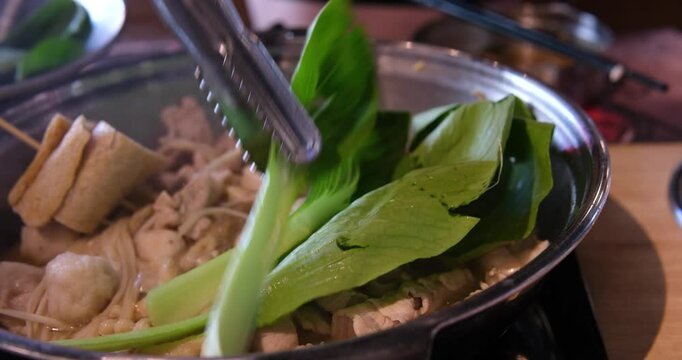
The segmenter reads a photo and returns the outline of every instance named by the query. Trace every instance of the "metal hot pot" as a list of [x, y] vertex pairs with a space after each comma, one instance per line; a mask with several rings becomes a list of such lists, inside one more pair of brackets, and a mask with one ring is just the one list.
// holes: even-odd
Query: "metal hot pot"
[[[511, 92], [530, 104], [539, 120], [556, 124], [552, 153], [555, 187], [540, 209], [538, 231], [541, 237], [549, 240], [552, 245], [532, 262], [505, 280], [472, 297], [443, 310], [389, 330], [358, 338], [274, 354], [249, 354], [242, 358], [267, 359], [376, 359], [381, 358], [400, 359], [429, 358], [433, 346], [445, 343], [455, 356], [465, 356], [478, 344], [499, 334], [510, 324], [541, 279], [575, 248], [592, 226], [606, 200], [610, 180], [609, 160], [605, 144], [594, 125], [582, 111], [539, 82], [496, 63], [479, 60], [457, 51], [407, 42], [377, 44], [376, 51], [383, 108], [417, 111], [445, 103], [474, 101], [478, 93], [495, 100]], [[92, 119], [104, 119], [142, 143], [153, 146], [161, 130], [158, 116], [160, 109], [188, 94], [200, 97], [193, 75], [194, 65], [186, 54], [175, 52], [171, 54], [146, 54], [120, 57], [99, 65], [78, 79], [39, 93], [24, 102], [5, 110], [1, 115], [38, 138], [52, 114], [57, 111], [72, 117], [82, 113]], [[0, 349], [40, 359], [73, 358], [86, 359], [133, 358], [137, 355], [95, 353], [66, 348], [31, 340], [0, 329]], [[6, 199], [9, 189], [33, 157], [32, 151], [6, 133], [0, 131], [0, 198]], [[2, 200], [0, 211], [3, 251], [7, 251], [19, 238], [20, 221]], [[292, 70], [300, 51], [300, 39], [288, 38], [272, 49], [286, 73]]]

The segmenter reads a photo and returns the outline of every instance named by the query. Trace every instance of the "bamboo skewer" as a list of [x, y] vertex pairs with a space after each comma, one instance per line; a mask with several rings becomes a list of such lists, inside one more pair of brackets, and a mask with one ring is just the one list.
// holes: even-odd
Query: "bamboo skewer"
[[0, 127], [6, 131], [14, 136], [28, 146], [32, 148], [37, 151], [40, 147], [40, 143], [28, 134], [21, 130], [16, 127], [8, 121], [1, 117], [0, 118]]

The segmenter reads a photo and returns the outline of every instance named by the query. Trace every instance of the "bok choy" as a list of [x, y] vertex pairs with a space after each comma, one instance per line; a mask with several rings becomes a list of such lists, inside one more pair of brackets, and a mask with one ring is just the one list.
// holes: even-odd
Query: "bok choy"
[[[296, 167], [284, 159], [274, 145], [265, 171], [265, 180], [223, 277], [218, 296], [209, 317], [202, 354], [209, 356], [222, 356], [242, 353], [247, 349], [257, 313], [259, 294], [268, 271], [273, 268], [278, 257], [299, 244], [337, 212], [347, 206], [356, 190], [359, 177], [359, 155], [374, 127], [378, 105], [378, 101], [371, 47], [361, 29], [351, 23], [350, 6], [346, 0], [331, 0], [319, 15], [311, 29], [299, 64], [292, 78], [292, 89], [312, 116], [322, 135], [323, 147], [319, 158], [305, 168]], [[301, 206], [289, 216], [294, 200], [307, 189], [307, 195]]]
[[[236, 247], [152, 290], [145, 299], [153, 327], [128, 334], [61, 342], [67, 345], [97, 350], [117, 350], [146, 347], [175, 341], [197, 333], [206, 323], [203, 356], [217, 356], [245, 353], [254, 327], [272, 323], [314, 299], [361, 286], [382, 275], [417, 260], [437, 258], [457, 264], [512, 241], [524, 239], [534, 230], [539, 204], [553, 186], [549, 154], [553, 126], [537, 122], [523, 102], [511, 95], [499, 100], [447, 105], [410, 117], [408, 113], [379, 111], [376, 77], [369, 39], [352, 23], [349, 0], [329, 0], [311, 27], [300, 61], [292, 79], [292, 89], [310, 113], [322, 133], [323, 149], [319, 159], [304, 168], [292, 165], [272, 146], [267, 163], [264, 181]], [[301, 206], [292, 211], [295, 198], [304, 196]], [[213, 308], [208, 315], [202, 313], [209, 305]]]

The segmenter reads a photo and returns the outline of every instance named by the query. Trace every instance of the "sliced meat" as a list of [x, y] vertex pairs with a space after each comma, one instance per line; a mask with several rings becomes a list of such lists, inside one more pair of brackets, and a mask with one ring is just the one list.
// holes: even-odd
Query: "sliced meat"
[[300, 343], [319, 343], [328, 340], [331, 334], [331, 319], [329, 315], [314, 304], [308, 304], [301, 307], [294, 312], [292, 316], [299, 332], [298, 333]]
[[188, 216], [194, 212], [198, 211], [204, 208], [215, 204], [222, 194], [222, 184], [217, 183], [210, 173], [204, 172], [195, 177], [178, 192], [174, 195], [174, 199], [180, 203], [180, 211], [184, 216]]
[[0, 307], [18, 310], [25, 311], [28, 297], [36, 287], [43, 277], [43, 269], [38, 267], [22, 263], [6, 261], [0, 262]]
[[518, 270], [523, 265], [517, 256], [516, 256], [510, 251], [508, 247], [503, 247], [491, 251], [481, 256], [476, 262], [475, 266], [477, 270], [481, 275], [482, 280], [489, 286], [501, 281]]
[[259, 190], [262, 181], [260, 173], [250, 171], [248, 167], [244, 167], [242, 171], [242, 176], [241, 176], [239, 185], [243, 188], [250, 191], [255, 192]]
[[294, 324], [289, 316], [285, 316], [271, 325], [264, 327], [258, 329], [254, 335], [252, 347], [255, 351], [264, 352], [273, 352], [287, 350], [296, 348], [298, 345], [298, 337], [295, 325]]
[[105, 308], [112, 298], [117, 289], [119, 281], [118, 275], [109, 261], [101, 257], [86, 255], [77, 255], [69, 251], [56, 257], [47, 264], [45, 271], [47, 310], [48, 315], [52, 317], [73, 325], [80, 325], [88, 322]]
[[369, 334], [374, 332], [391, 328], [430, 313], [462, 299], [476, 288], [474, 278], [469, 269], [456, 269], [445, 273], [437, 274], [404, 283], [399, 289], [380, 298], [374, 298], [353, 306], [335, 311], [332, 317], [331, 335], [333, 339], [344, 339]]
[[545, 240], [543, 241], [538, 240], [534, 235], [526, 239], [514, 242], [509, 245], [489, 252], [483, 255], [475, 261], [474, 266], [475, 270], [479, 273], [479, 277], [484, 281], [486, 286], [491, 286], [503, 280], [531, 261], [549, 246], [549, 242]]
[[364, 294], [359, 292], [359, 291], [351, 289], [352, 290], [345, 290], [337, 293], [320, 298], [314, 301], [326, 311], [332, 312], [361, 303], [367, 300], [369, 298]]
[[144, 260], [154, 262], [172, 258], [184, 251], [186, 247], [184, 241], [175, 231], [164, 229], [152, 229], [138, 232], [134, 237], [135, 246], [138, 257]]
[[137, 255], [142, 261], [138, 262], [141, 278], [141, 285], [142, 291], [146, 292], [159, 285], [173, 278], [179, 273], [179, 269], [175, 259], [186, 250], [186, 246], [184, 241], [176, 231], [165, 229], [152, 229], [138, 232], [134, 237], [134, 241]]
[[243, 188], [237, 185], [228, 185], [226, 190], [228, 197], [228, 201], [232, 203], [241, 203], [250, 205], [255, 199], [256, 193], [252, 191]]
[[164, 109], [161, 114], [161, 119], [167, 130], [166, 138], [187, 140], [200, 143], [210, 144], [213, 140], [213, 132], [206, 118], [204, 111], [199, 103], [193, 97], [183, 97], [179, 106], [170, 106]]
[[181, 219], [179, 211], [180, 202], [164, 191], [159, 194], [152, 207], [153, 213], [141, 229], [147, 229], [154, 228], [158, 229], [169, 228], [175, 228], [180, 225]]
[[148, 205], [141, 208], [136, 211], [131, 215], [130, 220], [128, 224], [128, 229], [130, 234], [134, 234], [138, 232], [151, 217], [155, 213], [151, 205]]
[[27, 226], [23, 227], [21, 233], [20, 254], [23, 258], [32, 263], [38, 265], [44, 265], [61, 253], [67, 250], [77, 241], [79, 234], [67, 228], [60, 224], [53, 222], [45, 226], [38, 228]]
[[208, 234], [197, 241], [196, 241], [180, 259], [179, 262], [180, 269], [184, 272], [188, 271], [204, 263], [218, 255], [218, 240], [214, 234]]

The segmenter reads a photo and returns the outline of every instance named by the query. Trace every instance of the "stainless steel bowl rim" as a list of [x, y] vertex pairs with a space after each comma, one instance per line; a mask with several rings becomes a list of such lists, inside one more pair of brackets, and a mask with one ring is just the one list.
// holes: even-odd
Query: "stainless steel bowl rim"
[[103, 55], [110, 48], [122, 29], [126, 16], [125, 2], [121, 0], [109, 1], [108, 3], [114, 5], [115, 12], [107, 11], [101, 5], [107, 2], [99, 0], [77, 0], [87, 11], [90, 16], [97, 16], [92, 20], [95, 24], [86, 44], [85, 54], [74, 61], [57, 68], [16, 83], [0, 85], [0, 101], [22, 95], [32, 91], [38, 91], [64, 80], [80, 71], [87, 65]]
[[[611, 172], [606, 144], [594, 124], [584, 112], [572, 103], [562, 98], [540, 82], [497, 63], [479, 59], [458, 51], [410, 42], [378, 43], [376, 51], [378, 57], [394, 53], [400, 53], [433, 61], [458, 61], [481, 71], [500, 71], [505, 78], [511, 81], [521, 81], [527, 86], [548, 95], [556, 103], [572, 113], [579, 121], [587, 141], [591, 141], [590, 154], [593, 159], [592, 177], [585, 197], [585, 201], [566, 228], [559, 236], [563, 240], [551, 245], [535, 259], [512, 275], [477, 295], [460, 302], [452, 306], [394, 328], [352, 339], [332, 342], [289, 352], [262, 354], [248, 354], [238, 358], [262, 358], [324, 353], [331, 353], [336, 349], [348, 348], [348, 344], [358, 347], [385, 342], [385, 338], [403, 335], [413, 338], [415, 342], [424, 341], [430, 344], [436, 334], [443, 328], [473, 316], [506, 301], [536, 283], [570, 253], [590, 229], [605, 204], [610, 185]], [[3, 330], [0, 333], [0, 348], [27, 356], [49, 359], [76, 358], [150, 358], [140, 355], [90, 352], [67, 348], [29, 339]], [[5, 112], [11, 113], [25, 109], [32, 100], [28, 100]], [[59, 87], [69, 87], [70, 83]], [[40, 98], [40, 93], [32, 99]]]

